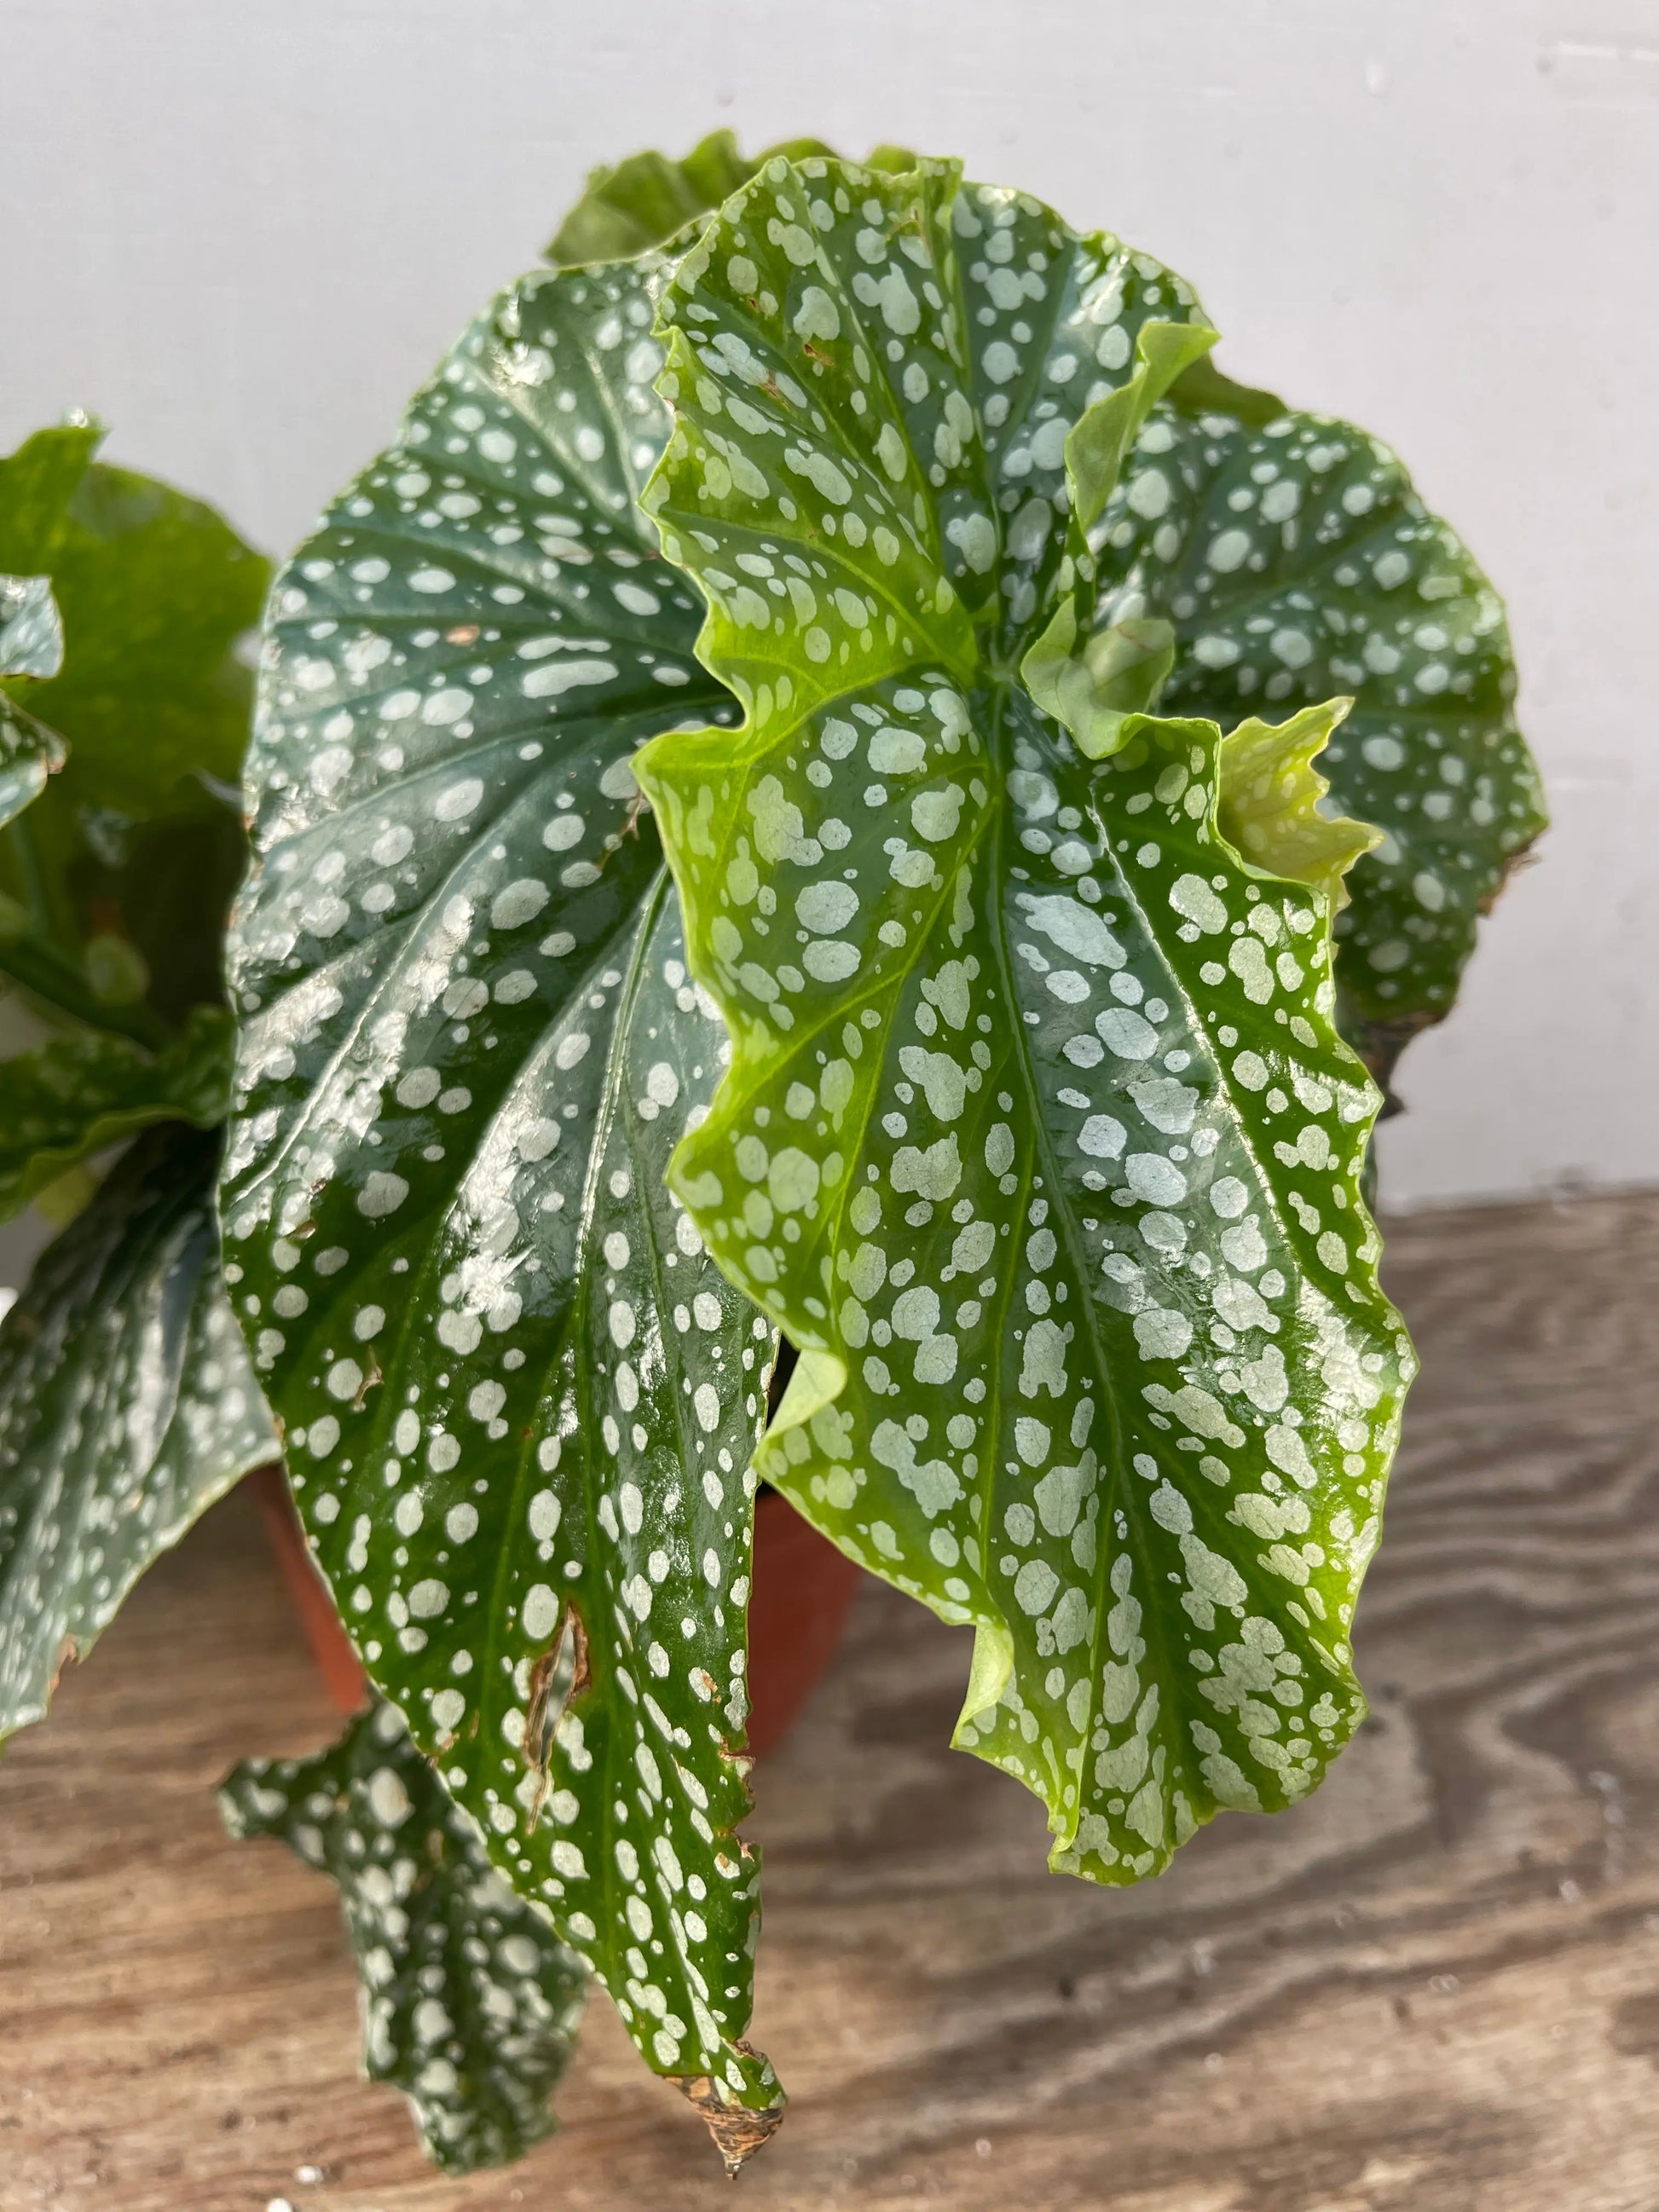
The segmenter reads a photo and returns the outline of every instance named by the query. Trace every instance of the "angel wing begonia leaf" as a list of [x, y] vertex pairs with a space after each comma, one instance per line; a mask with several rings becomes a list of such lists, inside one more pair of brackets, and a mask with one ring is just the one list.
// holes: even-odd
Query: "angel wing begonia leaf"
[[748, 1802], [743, 1757], [754, 1442], [763, 1419], [774, 1334], [714, 1267], [664, 1182], [670, 1148], [712, 1096], [725, 1041], [686, 974], [676, 899], [628, 762], [641, 738], [731, 707], [691, 654], [701, 604], [661, 556], [635, 500], [666, 434], [646, 271], [626, 264], [600, 272], [531, 276], [480, 316], [414, 403], [393, 446], [337, 502], [278, 583], [249, 768], [256, 866], [232, 922], [232, 977], [243, 1019], [223, 1206], [238, 1307], [283, 1423], [300, 1510], [368, 1670], [485, 1834], [493, 1862], [596, 1967], [648, 2063], [684, 2082], [731, 2154], [764, 2137], [780, 2100], [772, 2069], [746, 2046], [757, 1869], [733, 1832]]
[[0, 1324], [0, 1737], [42, 1717], [64, 1660], [85, 1655], [142, 1572], [245, 1472], [276, 1456], [276, 1437], [222, 1285], [212, 1196], [218, 1137], [174, 1125], [149, 1132], [117, 1163], [88, 1206], [42, 1255], [20, 1297]]
[[337, 1744], [309, 1759], [245, 1761], [227, 1778], [219, 1795], [226, 1826], [236, 1838], [276, 1837], [339, 1885], [342, 1909], [363, 1990], [365, 2072], [404, 2091], [427, 2152], [445, 2172], [459, 2174], [516, 2160], [556, 2127], [548, 2100], [569, 2062], [588, 1983], [583, 1963], [493, 1869], [477, 1832], [411, 1743], [398, 1708], [379, 1701], [350, 1721]]
[[1354, 866], [1337, 933], [1345, 1025], [1384, 1076], [1404, 1039], [1449, 1010], [1483, 914], [1546, 821], [1539, 775], [1514, 719], [1515, 671], [1501, 601], [1454, 532], [1425, 507], [1396, 458], [1377, 441], [1328, 417], [1296, 412], [1246, 421], [1220, 394], [1218, 411], [1160, 407], [1146, 424], [1091, 537], [1109, 577], [1096, 617], [1103, 629], [1131, 617], [1168, 618], [1177, 634], [1175, 664], [1161, 702], [1167, 711], [1230, 721], [1243, 713], [1275, 720], [1340, 693], [1352, 696], [1353, 709], [1320, 759], [1336, 806], [1382, 832], [1376, 850]]
[[[958, 1741], [1020, 1777], [1048, 1802], [1058, 1866], [1116, 1882], [1152, 1872], [1218, 1806], [1275, 1808], [1310, 1789], [1362, 1712], [1347, 1638], [1357, 1583], [1371, 1547], [1411, 1351], [1374, 1278], [1377, 1243], [1357, 1179], [1378, 1094], [1331, 1026], [1330, 893], [1255, 866], [1221, 835], [1222, 733], [1211, 723], [1125, 711], [1122, 665], [1059, 667], [1053, 642], [1091, 579], [1078, 545], [1159, 391], [1211, 337], [1177, 279], [1112, 240], [1079, 239], [1033, 201], [930, 167], [896, 179], [811, 161], [769, 167], [710, 225], [664, 297], [675, 432], [645, 502], [712, 608], [698, 650], [746, 705], [744, 726], [659, 738], [640, 763], [681, 889], [691, 963], [726, 1016], [735, 1056], [710, 1114], [678, 1152], [673, 1175], [713, 1253], [801, 1349], [759, 1469], [852, 1555], [977, 1634]], [[1042, 713], [1018, 672], [1036, 646], [1077, 733]], [[1130, 659], [1158, 665], [1161, 640], [1146, 633]]]

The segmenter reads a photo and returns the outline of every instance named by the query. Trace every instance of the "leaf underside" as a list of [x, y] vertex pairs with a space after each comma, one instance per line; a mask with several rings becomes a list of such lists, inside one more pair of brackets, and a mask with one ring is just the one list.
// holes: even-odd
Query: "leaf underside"
[[740, 1843], [753, 1446], [763, 1420], [774, 1334], [718, 1273], [665, 1181], [670, 1149], [712, 1097], [726, 1047], [712, 1009], [687, 979], [676, 899], [628, 762], [644, 737], [735, 709], [691, 656], [701, 603], [661, 558], [635, 498], [666, 434], [647, 270], [630, 264], [592, 274], [539, 273], [504, 294], [467, 331], [411, 409], [395, 444], [338, 501], [278, 580], [249, 769], [256, 867], [233, 918], [231, 975], [243, 1022], [222, 1203], [235, 1300], [285, 1433], [301, 1513], [368, 1670], [485, 1834], [493, 1862], [596, 1968], [652, 2067], [689, 2081], [720, 2129], [764, 2130], [781, 2098], [769, 2066], [745, 2047], [757, 1869]]
[[143, 1571], [247, 1470], [275, 1456], [277, 1443], [220, 1279], [212, 1192], [219, 1140], [192, 1129], [169, 1126], [144, 1135], [114, 1167], [89, 1205], [40, 1258], [24, 1291], [0, 1324], [0, 1737], [43, 1717], [64, 1660], [85, 1655]]
[[516, 2160], [556, 2125], [548, 2102], [574, 2049], [587, 1984], [583, 1964], [493, 1869], [477, 1832], [414, 1748], [397, 1708], [379, 1702], [350, 1722], [337, 1745], [306, 1759], [244, 1761], [227, 1778], [219, 1794], [226, 1826], [236, 1838], [276, 1837], [336, 1882], [364, 1995], [364, 2068], [370, 2079], [392, 2082], [408, 2096], [425, 2149], [442, 2171], [457, 2175]]
[[958, 1741], [1024, 1779], [1048, 1804], [1057, 1865], [1115, 1882], [1151, 1873], [1218, 1807], [1281, 1807], [1308, 1790], [1362, 1714], [1347, 1639], [1412, 1356], [1374, 1276], [1377, 1243], [1358, 1182], [1377, 1094], [1332, 1027], [1328, 896], [1250, 865], [1220, 835], [1221, 732], [1194, 719], [1084, 721], [1097, 767], [1018, 680], [1021, 659], [1092, 611], [1095, 575], [1083, 542], [1154, 401], [1212, 336], [1178, 279], [1109, 240], [1078, 239], [1036, 203], [932, 166], [896, 179], [811, 161], [772, 165], [711, 224], [664, 295], [674, 433], [645, 503], [711, 606], [698, 651], [745, 706], [744, 726], [659, 738], [640, 764], [681, 890], [691, 964], [726, 1016], [735, 1054], [712, 1113], [678, 1152], [673, 1177], [717, 1260], [803, 1350], [758, 1468], [847, 1552], [978, 1635]]

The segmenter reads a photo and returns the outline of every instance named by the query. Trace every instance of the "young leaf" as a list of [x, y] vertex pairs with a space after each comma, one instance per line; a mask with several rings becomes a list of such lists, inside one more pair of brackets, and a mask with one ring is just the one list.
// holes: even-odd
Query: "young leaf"
[[270, 571], [211, 509], [155, 481], [92, 462], [101, 431], [75, 424], [38, 433], [0, 465], [0, 568], [49, 578], [62, 615], [62, 672], [31, 686], [27, 708], [68, 741], [68, 761], [0, 845], [0, 972], [76, 1018], [157, 1044], [194, 1000], [216, 996], [218, 951], [225, 907], [240, 861], [240, 826], [231, 803], [246, 734], [252, 678], [235, 650], [259, 610]]
[[[1244, 860], [1220, 835], [1221, 732], [1124, 712], [1121, 655], [1066, 671], [1055, 641], [1073, 617], [1065, 515], [1098, 513], [1115, 462], [1181, 356], [1182, 331], [1149, 322], [1188, 298], [1153, 262], [1068, 235], [1031, 202], [928, 173], [890, 183], [774, 165], [709, 227], [665, 299], [676, 428], [646, 502], [712, 605], [699, 651], [749, 707], [744, 726], [659, 738], [639, 765], [681, 888], [691, 963], [726, 1014], [735, 1055], [713, 1111], [677, 1153], [674, 1176], [714, 1255], [802, 1349], [758, 1468], [848, 1553], [978, 1635], [958, 1741], [1019, 1776], [1048, 1803], [1057, 1865], [1116, 1882], [1153, 1872], [1218, 1806], [1283, 1806], [1309, 1790], [1363, 1711], [1346, 1638], [1410, 1364], [1409, 1344], [1375, 1281], [1376, 1241], [1357, 1180], [1377, 1095], [1330, 1024], [1329, 894]], [[1094, 769], [1018, 680], [1019, 656], [1043, 623], [1031, 665], [1103, 767]], [[1159, 664], [1158, 637], [1141, 635], [1133, 682]]]
[[90, 1204], [43, 1254], [21, 1297], [0, 1324], [0, 1738], [43, 1717], [62, 1664], [87, 1652], [144, 1569], [248, 1469], [276, 1455], [276, 1437], [221, 1284], [212, 1193], [218, 1138], [171, 1126], [144, 1135], [112, 1169]]
[[1132, 617], [1167, 617], [1176, 631], [1176, 660], [1161, 702], [1166, 711], [1229, 721], [1242, 710], [1275, 717], [1346, 692], [1355, 705], [1322, 757], [1337, 805], [1382, 831], [1378, 848], [1355, 867], [1337, 932], [1346, 1026], [1383, 1073], [1406, 1037], [1449, 1011], [1474, 941], [1477, 921], [1546, 821], [1538, 774], [1514, 719], [1515, 672], [1501, 602], [1457, 537], [1425, 508], [1397, 459], [1375, 439], [1326, 417], [1288, 412], [1255, 426], [1231, 405], [1191, 418], [1162, 407], [1146, 425], [1091, 538], [1112, 580], [1096, 617], [1103, 628]]
[[121, 1139], [157, 1122], [182, 1120], [204, 1129], [217, 1127], [227, 1113], [233, 1040], [230, 1017], [222, 1008], [198, 1006], [182, 1031], [154, 1052], [125, 1036], [83, 1028], [70, 1030], [0, 1062], [0, 1220], [12, 1217], [65, 1171]]
[[386, 454], [338, 501], [277, 586], [250, 775], [257, 866], [233, 921], [232, 985], [244, 1016], [222, 1206], [239, 1306], [287, 1435], [300, 1510], [368, 1669], [485, 1833], [493, 1860], [597, 1968], [649, 2063], [691, 2083], [731, 2146], [753, 2145], [780, 2100], [769, 2066], [745, 2048], [757, 1869], [732, 1833], [747, 1802], [742, 1762], [752, 1447], [763, 1420], [772, 1334], [722, 1279], [664, 1185], [670, 1148], [712, 1096], [725, 1041], [685, 975], [677, 903], [629, 764], [641, 738], [731, 705], [692, 657], [700, 603], [661, 559], [635, 498], [665, 436], [645, 273], [625, 264], [592, 275], [538, 274], [503, 295], [459, 340]]
[[[52, 676], [62, 665], [62, 628], [47, 578], [0, 574], [0, 827], [13, 818], [44, 790], [47, 776], [62, 767], [65, 751], [60, 737], [23, 709], [15, 696], [27, 684]], [[9, 682], [13, 687], [12, 696], [3, 688]]]
[[397, 1708], [379, 1702], [351, 1721], [335, 1746], [308, 1759], [245, 1761], [228, 1776], [219, 1795], [226, 1826], [235, 1838], [276, 1837], [336, 1881], [362, 1987], [365, 2071], [371, 2080], [391, 2081], [408, 2096], [424, 2148], [443, 2172], [459, 2175], [516, 2160], [556, 2126], [548, 2101], [573, 2053], [586, 1990], [584, 1966], [492, 1869], [478, 1833], [412, 1745]]

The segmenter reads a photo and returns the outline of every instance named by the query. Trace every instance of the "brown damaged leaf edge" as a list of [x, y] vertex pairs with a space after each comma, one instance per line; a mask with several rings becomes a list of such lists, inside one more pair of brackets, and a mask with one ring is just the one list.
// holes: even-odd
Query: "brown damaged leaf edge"
[[[532, 1672], [524, 1742], [526, 1762], [537, 1774], [536, 1793], [527, 1814], [530, 1832], [534, 1832], [549, 1787], [550, 1754], [554, 1735], [564, 1713], [591, 1681], [587, 1641], [580, 1616], [574, 1603], [568, 1602], [556, 1635]], [[572, 1650], [568, 1680], [559, 1688], [555, 1707], [555, 1690], [568, 1642]]]
[[[727, 2176], [734, 2179], [746, 2162], [769, 2141], [782, 2122], [787, 2106], [787, 2099], [763, 2111], [726, 2103], [720, 2086], [706, 2075], [670, 2077], [705, 2122], [723, 2160]], [[738, 2038], [734, 2046], [747, 2055], [752, 2055], [752, 2046]]]

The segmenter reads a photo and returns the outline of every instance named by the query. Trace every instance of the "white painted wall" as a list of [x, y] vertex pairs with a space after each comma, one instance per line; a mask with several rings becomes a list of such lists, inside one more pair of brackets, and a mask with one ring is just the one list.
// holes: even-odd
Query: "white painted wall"
[[1377, 430], [1396, 446], [1508, 594], [1523, 671], [1525, 721], [1549, 780], [1557, 826], [1488, 930], [1462, 1007], [1404, 1064], [1410, 1115], [1384, 1134], [1384, 1193], [1394, 1205], [1659, 1178], [1659, 878], [1648, 857], [1659, 817], [1659, 762], [1647, 722], [1659, 693], [1659, 0], [0, 0], [6, 114], [0, 164], [0, 446], [76, 404], [114, 425], [110, 453], [216, 498], [255, 539], [279, 550], [387, 434], [404, 398], [481, 300], [531, 261], [591, 162], [732, 124], [749, 143], [810, 131], [856, 151], [884, 137], [965, 155], [973, 174], [1031, 187], [1081, 224], [1108, 223], [1192, 277], [1224, 333], [1226, 367]]

